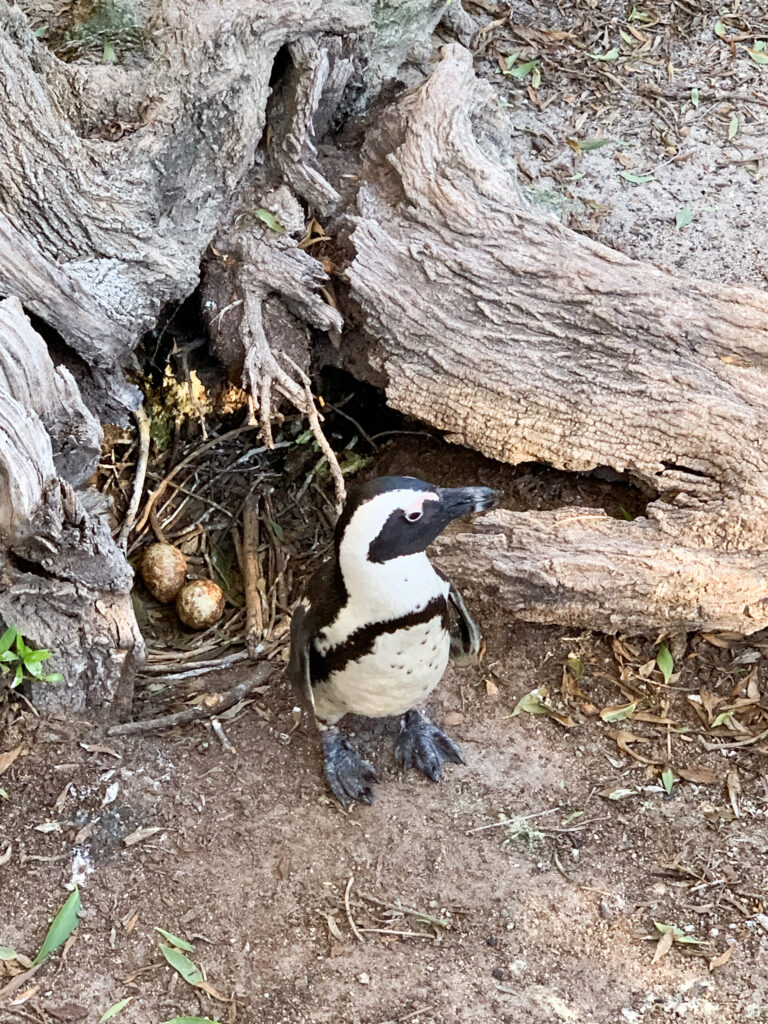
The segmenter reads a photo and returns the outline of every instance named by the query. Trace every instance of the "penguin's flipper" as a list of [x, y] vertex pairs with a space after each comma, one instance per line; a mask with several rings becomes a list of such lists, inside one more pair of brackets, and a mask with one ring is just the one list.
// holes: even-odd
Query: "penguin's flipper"
[[461, 595], [455, 586], [451, 584], [448, 596], [449, 610], [451, 614], [450, 646], [451, 656], [455, 661], [476, 661], [481, 648], [482, 639], [479, 629], [469, 613]]
[[286, 671], [298, 700], [302, 707], [310, 713], [314, 713], [315, 704], [310, 675], [310, 654], [311, 632], [306, 604], [301, 603], [295, 609], [291, 618], [290, 643], [290, 659]]

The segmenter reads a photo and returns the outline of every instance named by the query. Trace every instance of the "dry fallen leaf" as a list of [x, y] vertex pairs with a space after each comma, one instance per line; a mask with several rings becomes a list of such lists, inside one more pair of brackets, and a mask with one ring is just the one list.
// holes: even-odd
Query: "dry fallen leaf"
[[683, 780], [699, 784], [710, 784], [718, 781], [718, 775], [710, 769], [693, 767], [691, 768], [681, 768], [677, 769], [677, 773]]
[[89, 744], [84, 742], [80, 742], [80, 747], [90, 753], [102, 753], [107, 754], [122, 760], [122, 755], [111, 747], [100, 744]]
[[132, 846], [150, 837], [160, 831], [161, 831], [161, 827], [144, 827], [137, 829], [123, 839], [123, 842], [126, 847]]
[[23, 751], [23, 742], [15, 748], [7, 752], [0, 754], [0, 775], [3, 774]]
[[733, 812], [736, 818], [740, 818], [739, 801], [739, 797], [741, 793], [741, 788], [738, 771], [737, 769], [731, 769], [726, 776], [726, 782], [729, 798]]
[[326, 918], [330, 934], [339, 941], [343, 941], [343, 936], [334, 918], [331, 914], [327, 914]]
[[736, 942], [735, 944], [730, 945], [720, 954], [709, 961], [709, 968], [710, 972], [717, 968], [722, 966], [729, 961], [735, 948]]
[[669, 953], [674, 941], [674, 930], [670, 928], [669, 930], [664, 932], [657, 944], [651, 963], [653, 965]]
[[464, 714], [458, 711], [451, 711], [443, 716], [443, 721], [445, 725], [450, 726], [459, 725], [464, 722], [465, 718]]

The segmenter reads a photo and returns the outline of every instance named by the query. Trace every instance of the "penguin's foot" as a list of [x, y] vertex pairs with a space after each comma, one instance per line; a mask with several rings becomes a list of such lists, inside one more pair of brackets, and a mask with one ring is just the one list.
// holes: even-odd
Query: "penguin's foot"
[[433, 781], [440, 781], [443, 763], [465, 764], [463, 756], [458, 746], [420, 712], [413, 710], [408, 712], [402, 720], [400, 733], [396, 748], [396, 756], [404, 771], [415, 767]]
[[362, 757], [336, 729], [329, 728], [322, 732], [322, 743], [325, 759], [324, 774], [331, 791], [345, 809], [356, 800], [371, 805], [373, 797], [372, 785], [379, 781], [373, 765]]

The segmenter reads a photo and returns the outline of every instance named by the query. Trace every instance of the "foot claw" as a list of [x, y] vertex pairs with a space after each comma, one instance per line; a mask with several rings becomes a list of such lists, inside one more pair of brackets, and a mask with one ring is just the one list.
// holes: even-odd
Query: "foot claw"
[[325, 757], [324, 774], [331, 791], [345, 809], [355, 800], [371, 805], [373, 798], [372, 786], [379, 781], [373, 765], [362, 757], [344, 738], [334, 731], [328, 730], [322, 738]]
[[411, 711], [404, 717], [396, 750], [396, 755], [404, 771], [415, 767], [433, 781], [440, 781], [443, 764], [448, 762], [458, 764], [465, 763], [459, 747], [446, 735], [424, 716], [418, 712]]

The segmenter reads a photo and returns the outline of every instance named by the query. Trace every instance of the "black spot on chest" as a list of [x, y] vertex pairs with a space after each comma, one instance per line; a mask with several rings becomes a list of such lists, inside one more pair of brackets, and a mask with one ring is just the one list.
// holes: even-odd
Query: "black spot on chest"
[[391, 620], [372, 623], [354, 630], [345, 641], [322, 654], [312, 644], [310, 651], [310, 677], [313, 684], [327, 679], [331, 674], [342, 671], [349, 662], [357, 661], [372, 652], [378, 637], [428, 623], [437, 619], [444, 630], [449, 631], [449, 621], [447, 600], [442, 596], [431, 599], [422, 609]]

